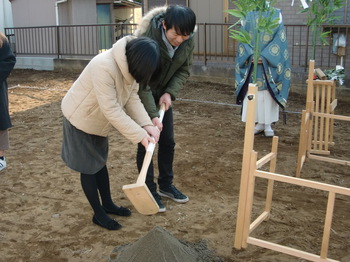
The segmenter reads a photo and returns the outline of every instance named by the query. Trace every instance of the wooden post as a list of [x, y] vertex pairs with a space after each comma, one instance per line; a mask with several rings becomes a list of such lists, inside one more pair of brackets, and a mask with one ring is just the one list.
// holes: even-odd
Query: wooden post
[[255, 185], [255, 175], [257, 158], [257, 154], [258, 153], [253, 150], [251, 152], [249, 167], [250, 166], [248, 175], [247, 173], [246, 175], [248, 176], [248, 181], [247, 194], [245, 206], [245, 212], [243, 228], [242, 247], [243, 248], [247, 248], [248, 242], [247, 244], [247, 240], [249, 235], [249, 229], [251, 221], [251, 216], [253, 204]]
[[306, 157], [308, 154], [308, 152], [310, 152], [312, 140], [312, 129], [313, 117], [312, 113], [314, 112], [314, 88], [313, 84], [314, 68], [314, 60], [310, 60], [309, 65], [308, 83], [307, 92], [306, 111], [310, 113], [311, 115], [310, 114], [309, 124], [307, 128], [307, 140]]
[[314, 109], [314, 102], [307, 102], [306, 108], [310, 108], [309, 113], [308, 126], [305, 128], [307, 128], [307, 132], [306, 149], [306, 156], [308, 156], [310, 151], [311, 151], [312, 136], [313, 130], [313, 126], [314, 120], [313, 122], [314, 116], [313, 117]]
[[298, 155], [298, 160], [297, 164], [296, 177], [300, 177], [301, 170], [303, 166], [306, 157], [306, 153], [307, 135], [308, 137], [307, 131], [308, 123], [310, 115], [308, 111], [307, 110], [303, 110], [302, 113], [301, 125], [300, 132], [299, 144]]
[[307, 84], [308, 84], [307, 91], [307, 97], [306, 102], [310, 102], [314, 101], [313, 86], [314, 67], [314, 60], [310, 60], [309, 64], [309, 68]]
[[[330, 118], [328, 117], [325, 118], [325, 123], [324, 146], [323, 150], [327, 152], [329, 152], [329, 145], [330, 127]], [[326, 114], [330, 114], [331, 112], [331, 90], [332, 86], [331, 85], [327, 85], [326, 96], [326, 103], [325, 108]]]
[[[314, 124], [312, 139], [312, 145], [309, 151], [312, 149], [317, 150], [319, 150], [319, 118], [314, 116], [313, 115], [311, 120]], [[320, 108], [320, 89], [316, 84], [316, 88], [314, 89], [314, 93], [315, 95], [313, 99], [314, 103], [313, 111], [315, 112], [319, 112]], [[313, 86], [312, 88], [314, 88]]]
[[256, 112], [256, 102], [257, 86], [253, 84], [249, 84], [247, 96], [248, 96], [247, 103], [247, 114], [245, 130], [244, 144], [242, 165], [241, 176], [240, 188], [238, 208], [237, 213], [237, 217], [235, 237], [234, 246], [237, 250], [242, 248], [243, 234], [243, 230], [245, 223], [245, 211], [247, 198], [248, 182], [248, 178], [250, 162], [251, 152], [253, 151], [254, 139], [255, 114]]
[[[265, 211], [269, 213], [270, 214], [272, 203], [274, 181], [270, 179], [268, 181], [266, 198]], [[278, 137], [276, 136], [274, 136], [272, 142], [272, 146], [271, 151], [275, 156], [270, 162], [270, 167], [269, 172], [274, 173], [276, 168], [277, 157], [278, 141]]]
[[[332, 86], [331, 98], [332, 102], [331, 103], [331, 114], [334, 114], [334, 109], [335, 109], [337, 105], [336, 92], [336, 84], [334, 80]], [[330, 124], [330, 143], [333, 143], [334, 127], [334, 120], [332, 117]]]
[[333, 215], [335, 198], [335, 193], [333, 192], [329, 192], [328, 199], [326, 215], [324, 229], [322, 243], [321, 249], [321, 253], [320, 255], [322, 259], [326, 259], [328, 254], [329, 243], [331, 227]]

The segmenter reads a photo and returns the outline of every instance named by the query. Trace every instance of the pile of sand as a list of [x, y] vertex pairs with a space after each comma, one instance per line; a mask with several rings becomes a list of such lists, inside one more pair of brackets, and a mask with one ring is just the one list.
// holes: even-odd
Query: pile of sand
[[218, 261], [216, 262], [225, 261], [220, 258], [215, 256], [213, 251], [209, 250], [204, 242], [200, 242], [196, 244], [187, 243], [179, 240], [163, 228], [157, 226], [144, 236], [132, 244], [116, 247], [113, 251], [110, 257], [110, 262], [153, 262], [157, 261], [158, 262], [194, 262], [196, 261], [209, 262]]

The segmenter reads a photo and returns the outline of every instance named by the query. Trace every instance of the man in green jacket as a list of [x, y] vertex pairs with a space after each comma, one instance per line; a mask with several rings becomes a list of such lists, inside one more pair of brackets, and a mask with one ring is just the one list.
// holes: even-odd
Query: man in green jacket
[[[196, 23], [196, 17], [193, 11], [189, 8], [175, 4], [174, 6], [154, 8], [143, 17], [135, 34], [137, 36], [147, 36], [159, 43], [161, 54], [161, 65], [158, 71], [151, 80], [146, 88], [140, 88], [139, 95], [154, 125], [158, 127], [161, 131], [158, 150], [158, 167], [159, 171], [158, 180], [159, 192], [157, 192], [157, 185], [154, 181], [154, 175], [153, 162], [151, 162], [147, 173], [146, 184], [153, 195], [159, 206], [159, 212], [164, 212], [167, 210], [161, 200], [161, 196], [169, 198], [179, 203], [186, 203], [190, 199], [178, 190], [173, 184], [173, 166], [175, 142], [174, 138], [173, 119], [172, 103], [176, 98], [178, 94], [190, 75], [190, 69], [192, 65], [193, 52], [194, 48], [194, 39], [193, 35]], [[137, 153], [137, 166], [140, 172], [145, 154], [145, 148], [139, 143]], [[159, 120], [159, 106], [164, 103], [166, 110], [162, 124]]]

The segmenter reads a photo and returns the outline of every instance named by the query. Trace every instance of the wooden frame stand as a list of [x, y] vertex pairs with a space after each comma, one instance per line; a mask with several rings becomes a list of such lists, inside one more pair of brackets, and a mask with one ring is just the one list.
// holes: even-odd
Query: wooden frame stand
[[350, 165], [350, 161], [336, 159], [329, 157], [330, 153], [329, 146], [334, 146], [335, 144], [333, 140], [334, 132], [334, 120], [339, 120], [350, 121], [350, 117], [333, 114], [337, 105], [335, 81], [327, 80], [309, 80], [313, 79], [314, 65], [314, 61], [310, 60], [308, 80], [306, 106], [306, 110], [302, 110], [302, 118], [300, 130], [300, 134], [297, 169], [296, 176], [300, 177], [302, 167], [307, 158], [312, 159], [345, 165]]
[[[250, 84], [248, 92], [248, 102], [247, 120], [246, 124], [240, 188], [237, 216], [236, 230], [234, 246], [237, 249], [247, 248], [248, 244], [251, 244], [286, 254], [311, 261], [337, 261], [327, 258], [333, 213], [336, 196], [336, 194], [340, 194], [350, 196], [350, 189], [342, 187], [311, 181], [304, 179], [273, 173], [275, 172], [277, 157], [278, 137], [273, 137], [271, 152], [258, 160], [257, 153], [253, 150], [254, 140], [254, 131], [256, 104], [257, 87]], [[274, 181], [277, 181], [294, 185], [311, 188], [324, 191], [328, 193], [328, 200], [323, 233], [321, 249], [319, 255], [292, 248], [249, 236], [261, 223], [269, 219], [271, 210]], [[265, 209], [251, 224], [251, 220], [256, 177], [267, 179], [268, 182]], [[270, 163], [269, 173], [258, 169], [267, 163]]]

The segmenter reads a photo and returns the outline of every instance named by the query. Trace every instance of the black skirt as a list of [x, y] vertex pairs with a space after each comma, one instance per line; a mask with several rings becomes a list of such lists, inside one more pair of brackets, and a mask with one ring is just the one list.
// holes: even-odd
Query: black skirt
[[68, 167], [72, 169], [81, 173], [88, 174], [95, 174], [105, 166], [107, 161], [108, 153], [108, 137], [97, 136], [86, 133], [80, 130], [75, 127], [63, 116], [63, 136], [61, 157]]

